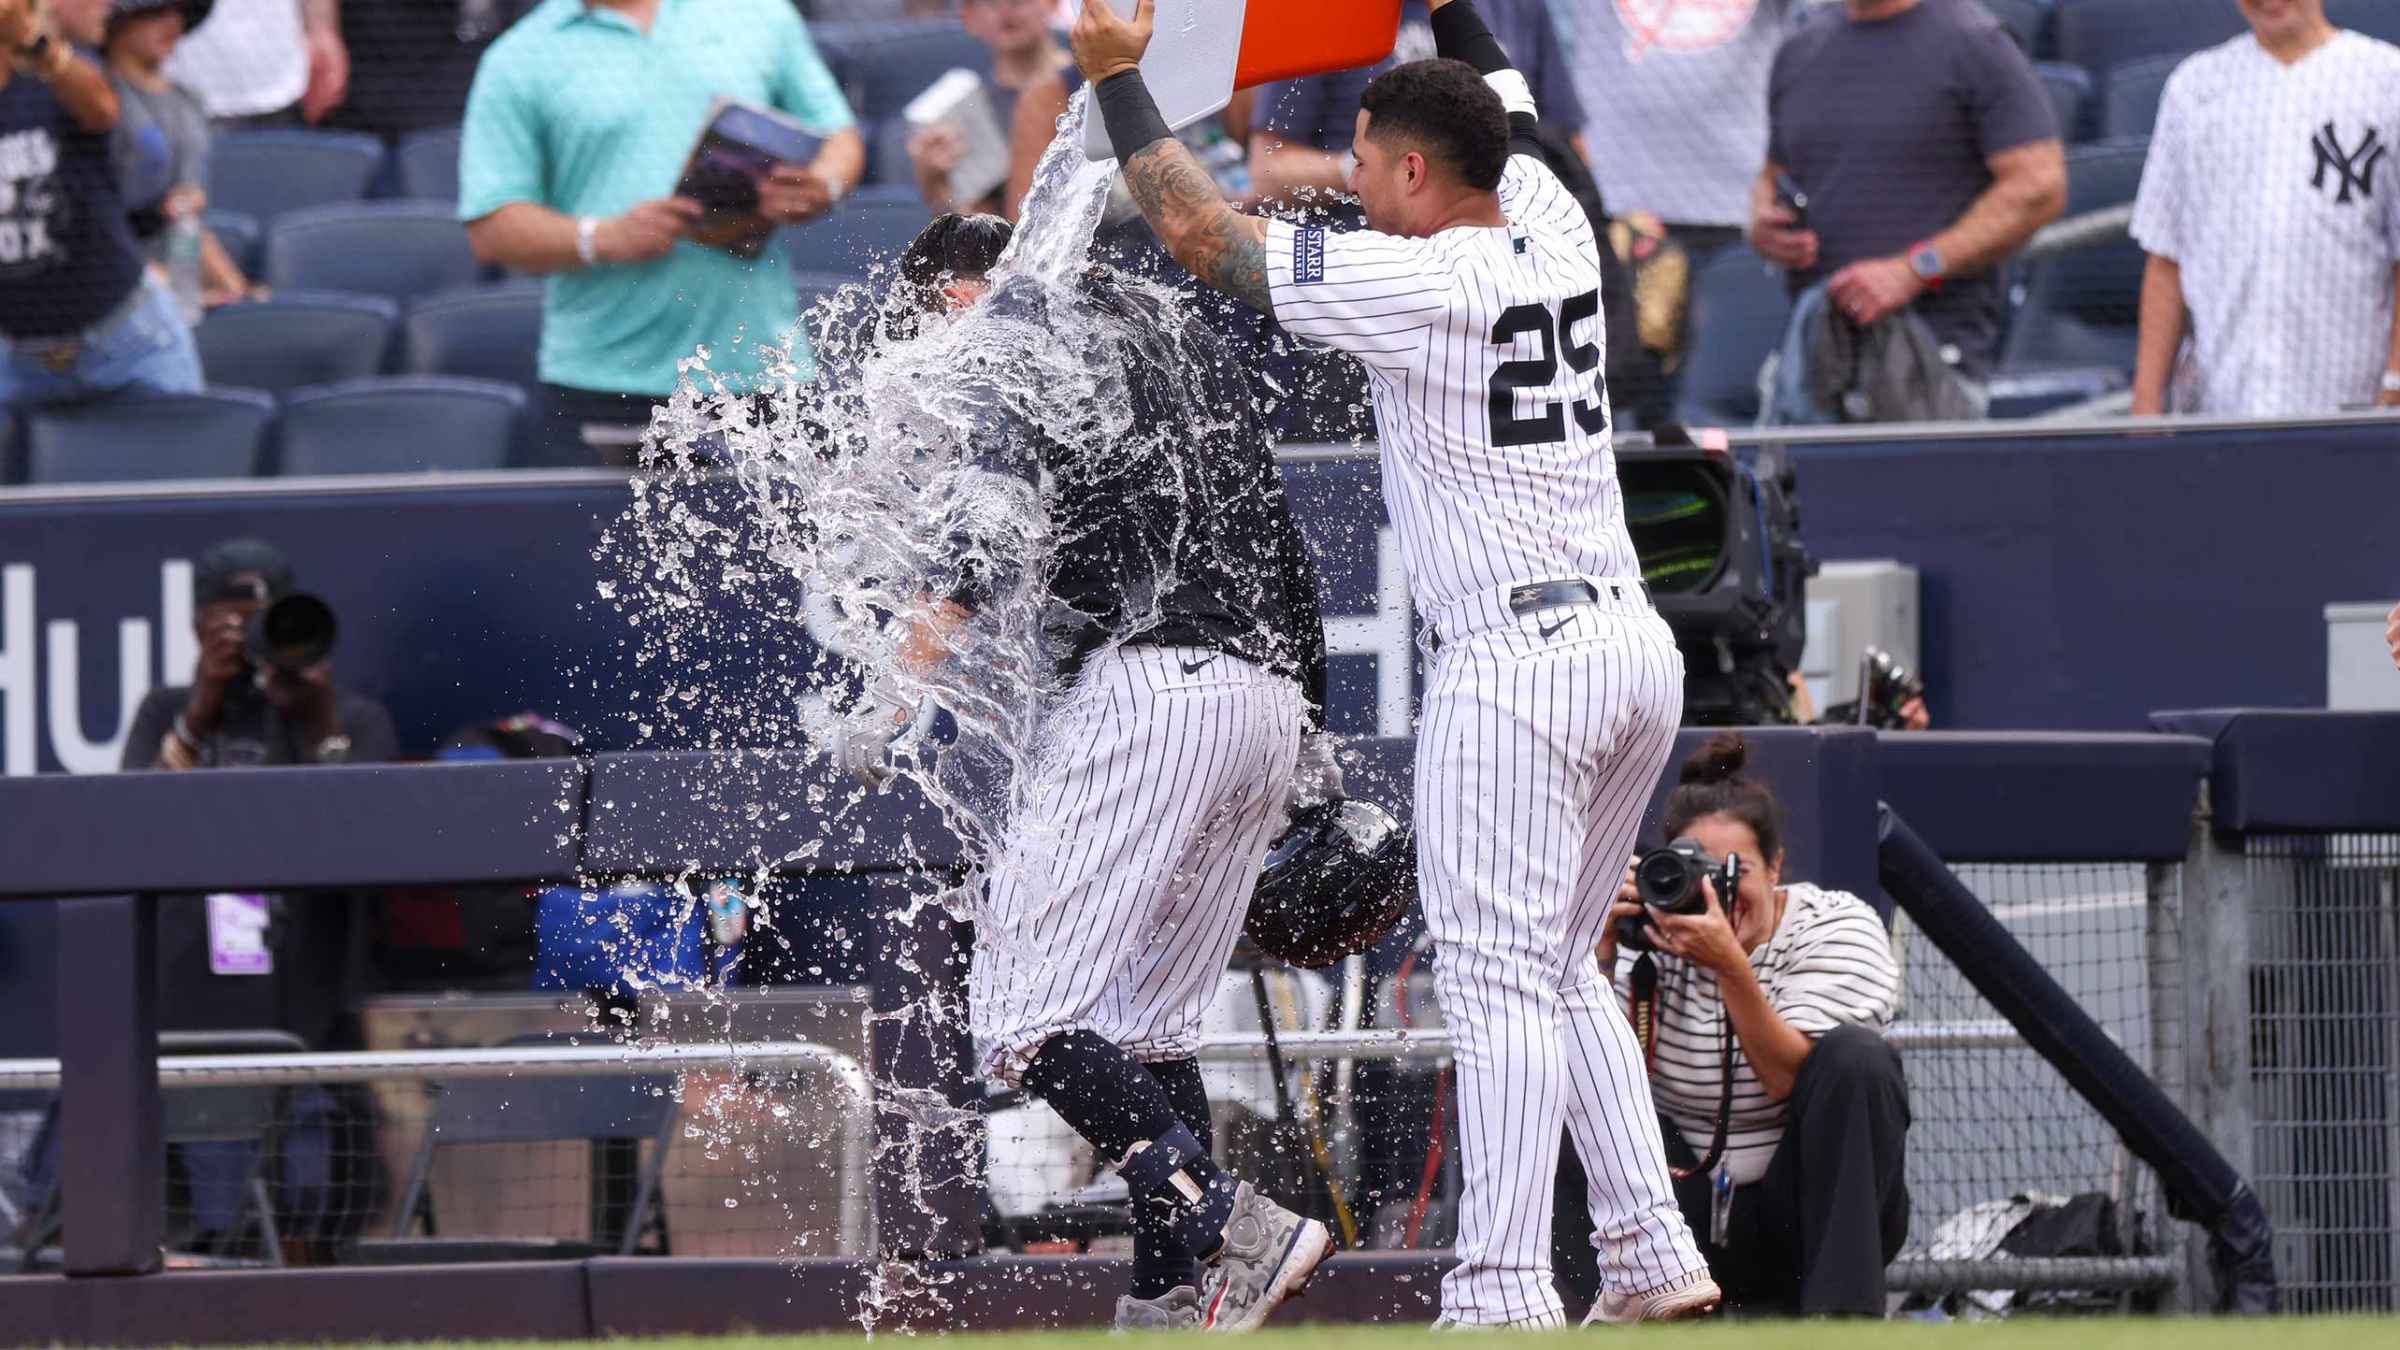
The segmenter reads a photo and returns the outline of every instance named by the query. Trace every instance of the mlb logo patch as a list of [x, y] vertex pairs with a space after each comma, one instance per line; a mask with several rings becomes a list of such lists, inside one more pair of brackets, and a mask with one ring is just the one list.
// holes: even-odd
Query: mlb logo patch
[[1325, 229], [1311, 226], [1298, 229], [1294, 232], [1292, 269], [1295, 285], [1323, 282], [1325, 267]]

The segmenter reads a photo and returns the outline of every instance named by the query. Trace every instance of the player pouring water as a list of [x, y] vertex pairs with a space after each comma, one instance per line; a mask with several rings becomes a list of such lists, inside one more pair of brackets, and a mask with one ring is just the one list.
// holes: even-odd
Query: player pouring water
[[1199, 278], [1364, 363], [1373, 392], [1385, 486], [1415, 602], [1435, 649], [1414, 768], [1420, 891], [1438, 951], [1437, 990], [1457, 1046], [1464, 1181], [1457, 1265], [1442, 1284], [1445, 1323], [1554, 1325], [1563, 1320], [1548, 1261], [1553, 1187], [1562, 1122], [1584, 1160], [1604, 1288], [1593, 1319], [1630, 1322], [1705, 1313], [1720, 1297], [1672, 1193], [1640, 1050], [1593, 957], [1641, 812], [1669, 754], [1681, 709], [1682, 666], [1670, 633], [1649, 602], [1625, 526], [1610, 446], [1596, 242], [1581, 207], [1541, 160], [1530, 88], [1466, 0], [1432, 0], [1439, 59], [1406, 63], [1378, 77], [1361, 96], [1351, 181], [1370, 228], [1344, 232], [1241, 215], [1170, 131], [1137, 68], [1153, 31], [1153, 0], [1141, 0], [1130, 23], [1099, 0], [1087, 0], [1072, 37], [1134, 199], [1171, 253]]

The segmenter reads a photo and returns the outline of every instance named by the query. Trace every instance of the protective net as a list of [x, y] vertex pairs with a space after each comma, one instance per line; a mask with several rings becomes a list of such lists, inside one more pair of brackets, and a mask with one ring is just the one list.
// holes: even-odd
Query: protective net
[[[1957, 965], [1901, 916], [1895, 920], [1904, 974], [1904, 1004], [1893, 1034], [1902, 1045], [1914, 1116], [1907, 1147], [1913, 1224], [1901, 1260], [1915, 1286], [1951, 1290], [1971, 1289], [1941, 1267], [1948, 1263], [2021, 1255], [2118, 1256], [2160, 1252], [2164, 1220], [2153, 1175], [2132, 1157], [2114, 1131], [1969, 983]], [[2153, 1036], [2153, 986], [2173, 988], [2176, 954], [2170, 941], [2155, 941], [2153, 919], [2180, 891], [2180, 869], [2128, 864], [1959, 865], [1958, 876], [2072, 998], [2141, 1066], [2173, 1093], [2176, 1059]], [[2036, 1210], [2080, 1197], [2104, 1198], [2108, 1213], [2098, 1227], [2112, 1247], [2066, 1252], [2013, 1250], [2003, 1239]], [[2005, 1292], [1978, 1292], [1970, 1297], [1981, 1311], [2002, 1311], [2015, 1301]]]
[[2244, 841], [2251, 896], [2251, 1056], [2256, 1106], [2254, 1183], [2276, 1226], [2276, 1262], [2287, 1308], [2294, 1311], [2391, 1310], [2400, 1256], [2393, 1209], [2400, 1194], [2400, 962], [2400, 839], [2390, 835], [2295, 836], [2257, 835]]

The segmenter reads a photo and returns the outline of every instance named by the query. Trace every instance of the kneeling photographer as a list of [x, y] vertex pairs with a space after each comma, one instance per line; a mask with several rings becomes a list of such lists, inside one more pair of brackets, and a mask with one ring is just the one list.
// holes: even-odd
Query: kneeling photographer
[[1767, 784], [1742, 774], [1749, 749], [1740, 734], [1724, 732], [1686, 762], [1665, 813], [1669, 848], [1640, 856], [1630, 865], [1598, 957], [1612, 971], [1648, 1061], [1679, 1200], [1733, 1311], [1772, 1315], [1884, 1315], [1886, 1268], [1908, 1228], [1903, 1144], [1910, 1116], [1901, 1062], [1880, 1034], [1895, 1014], [1900, 980], [1887, 933], [1875, 911], [1856, 896], [1783, 879], [1782, 810]]

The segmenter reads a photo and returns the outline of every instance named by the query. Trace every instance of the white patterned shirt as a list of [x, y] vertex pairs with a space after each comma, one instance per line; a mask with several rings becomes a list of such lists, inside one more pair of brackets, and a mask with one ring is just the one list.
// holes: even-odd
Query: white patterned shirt
[[2284, 66], [2247, 34], [2194, 55], [2177, 67], [2165, 88], [2131, 229], [2147, 252], [2178, 262], [2192, 336], [2177, 374], [2173, 410], [2228, 415], [2321, 414], [2374, 401], [2391, 356], [2395, 264], [2400, 262], [2400, 48], [2345, 30], [2295, 64]]
[[[1838, 1025], [1857, 1024], [1880, 1030], [1892, 1023], [1899, 1001], [1900, 979], [1889, 936], [1876, 912], [1857, 896], [1796, 882], [1784, 887], [1785, 909], [1776, 931], [1750, 958], [1753, 971], [1770, 1005], [1787, 1023], [1813, 1040]], [[1661, 1113], [1673, 1121], [1696, 1156], [1704, 1158], [1713, 1138], [1724, 1085], [1724, 1055], [1730, 1028], [1715, 973], [1661, 951], [1653, 956], [1657, 966], [1657, 1039], [1650, 1080]], [[1786, 1102], [1767, 1096], [1736, 1037], [1733, 1043], [1734, 1081], [1724, 1162], [1736, 1184], [1750, 1184], [1763, 1175], [1785, 1131]], [[1637, 954], [1619, 950], [1615, 974], [1620, 999], [1629, 997]]]

